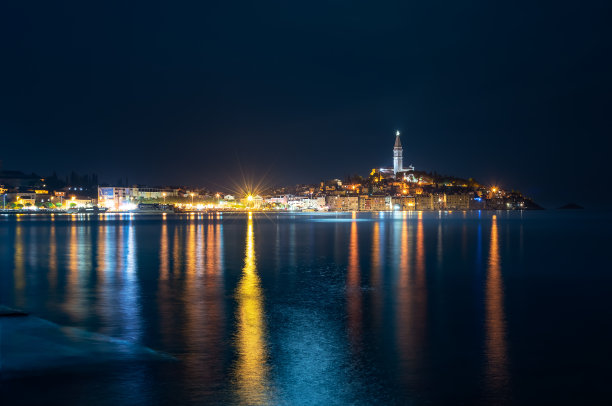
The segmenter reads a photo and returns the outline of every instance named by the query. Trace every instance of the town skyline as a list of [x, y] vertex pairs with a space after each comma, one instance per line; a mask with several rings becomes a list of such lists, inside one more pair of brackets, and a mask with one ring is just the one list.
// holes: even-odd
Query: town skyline
[[472, 178], [440, 175], [435, 172], [420, 171], [411, 164], [405, 164], [400, 132], [396, 129], [392, 157], [392, 165], [372, 168], [368, 176], [350, 175], [342, 180], [338, 178], [324, 179], [317, 183], [276, 186], [260, 181], [256, 183], [243, 177], [242, 182], [229, 187], [217, 184], [216, 189], [170, 185], [160, 186], [133, 184], [121, 179], [114, 184], [99, 182], [97, 174], [79, 176], [75, 171], [64, 182], [54, 173], [51, 177], [43, 178], [35, 174], [28, 175], [18, 172], [0, 171], [0, 193], [3, 199], [2, 210], [6, 209], [7, 197], [10, 209], [30, 211], [35, 210], [107, 210], [120, 212], [144, 210], [161, 211], [171, 210], [180, 211], [267, 209], [327, 211], [468, 210], [529, 210], [542, 208], [532, 198], [525, 196], [518, 191], [503, 188], [498, 184], [482, 184]]
[[[93, 186], [112, 186], [127, 187], [134, 186], [164, 188], [172, 188], [206, 190], [238, 195], [269, 193], [275, 190], [292, 190], [301, 186], [310, 186], [332, 180], [346, 180], [351, 178], [363, 176], [364, 172], [346, 172], [342, 175], [332, 175], [315, 181], [289, 182], [275, 181], [273, 176], [269, 170], [259, 178], [255, 178], [248, 170], [238, 163], [239, 171], [239, 178], [225, 177], [225, 183], [213, 182], [210, 177], [202, 177], [199, 182], [189, 183], [179, 180], [173, 183], [140, 182], [127, 175], [121, 176], [114, 182], [106, 179], [103, 174], [102, 180], [98, 180], [98, 174], [94, 172], [79, 175], [79, 172], [72, 170], [64, 176], [58, 175], [55, 170], [45, 175], [33, 172], [28, 175], [27, 171], [16, 171], [32, 177], [40, 176], [49, 177], [56, 177], [55, 182], [65, 182], [66, 188], [70, 185], [89, 185], [93, 190]], [[403, 165], [403, 146], [401, 140], [401, 132], [398, 128], [393, 133], [395, 140], [393, 147], [393, 157], [391, 162], [372, 169], [391, 171], [395, 174], [399, 171], [407, 174], [416, 170], [412, 164]], [[426, 170], [418, 172], [444, 178], [470, 179], [471, 182], [475, 177], [469, 176], [458, 176], [451, 174], [439, 173], [435, 170]], [[514, 190], [521, 192], [519, 188], [507, 185], [501, 180], [488, 183], [499, 189]], [[552, 199], [551, 202], [546, 202], [551, 206], [565, 204], [558, 199]], [[4, 168], [0, 159], [0, 174]]]

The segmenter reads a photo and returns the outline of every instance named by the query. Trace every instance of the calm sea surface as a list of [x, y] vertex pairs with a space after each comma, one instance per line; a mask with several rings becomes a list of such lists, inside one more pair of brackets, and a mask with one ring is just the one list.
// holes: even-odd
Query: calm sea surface
[[0, 304], [28, 311], [28, 318], [0, 318], [0, 398], [2, 404], [130, 405], [143, 404], [245, 404], [318, 405], [343, 404], [605, 404], [612, 398], [612, 214], [603, 212], [546, 212], [294, 214], [137, 215], [0, 217]]

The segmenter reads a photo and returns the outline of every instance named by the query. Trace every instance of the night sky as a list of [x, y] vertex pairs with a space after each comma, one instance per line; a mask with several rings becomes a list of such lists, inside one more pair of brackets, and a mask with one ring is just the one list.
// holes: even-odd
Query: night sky
[[106, 183], [127, 177], [130, 183], [203, 185], [214, 188], [241, 180], [241, 171], [256, 180], [264, 178], [267, 184], [315, 182], [356, 173], [367, 175], [371, 168], [391, 165], [395, 129], [402, 131], [405, 165], [413, 163], [417, 169], [461, 176], [520, 190], [547, 207], [574, 201], [590, 206], [606, 206], [612, 197], [608, 183], [608, 139], [612, 132], [612, 12], [611, 1], [564, 2], [430, 1], [196, 1], [118, 1], [72, 1], [9, 1], [0, 6], [0, 156], [3, 168], [41, 173], [96, 172]]

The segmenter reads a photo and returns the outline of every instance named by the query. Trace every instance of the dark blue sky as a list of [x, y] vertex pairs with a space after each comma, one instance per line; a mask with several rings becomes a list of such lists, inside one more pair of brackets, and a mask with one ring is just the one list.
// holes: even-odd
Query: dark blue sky
[[367, 174], [371, 168], [390, 164], [395, 129], [402, 130], [405, 161], [421, 169], [468, 177], [520, 190], [549, 206], [573, 200], [595, 206], [599, 198], [611, 199], [605, 166], [612, 127], [611, 103], [612, 87], [611, 5], [609, 1], [566, 2], [420, 1], [337, 1], [329, 1], [105, 2], [6, 2], [0, 8], [1, 65], [0, 154], [4, 168], [41, 172], [97, 172], [107, 182], [128, 175], [130, 182], [216, 185], [240, 178], [239, 166], [256, 180], [266, 174], [267, 183], [315, 182], [352, 173]]

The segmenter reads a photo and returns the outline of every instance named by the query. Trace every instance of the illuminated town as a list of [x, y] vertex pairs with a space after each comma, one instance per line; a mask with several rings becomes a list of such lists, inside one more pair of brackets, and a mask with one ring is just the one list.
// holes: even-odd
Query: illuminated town
[[233, 211], [254, 210], [315, 211], [385, 211], [478, 210], [518, 210], [541, 209], [538, 205], [518, 192], [505, 190], [497, 185], [483, 185], [472, 179], [464, 179], [416, 170], [412, 165], [404, 166], [403, 151], [400, 132], [396, 130], [393, 151], [393, 165], [389, 167], [373, 168], [367, 176], [354, 176], [343, 180], [337, 179], [326, 180], [316, 184], [260, 188], [246, 185], [233, 192], [212, 191], [205, 188], [171, 187], [151, 187], [140, 185], [98, 185], [96, 175], [80, 176], [74, 173], [64, 182], [59, 180], [56, 175], [47, 178], [10, 171], [0, 172], [0, 193], [2, 209], [4, 213], [61, 212], [131, 212], [140, 213], [205, 211], [216, 210]]

